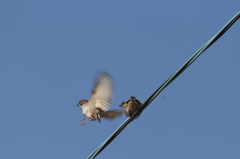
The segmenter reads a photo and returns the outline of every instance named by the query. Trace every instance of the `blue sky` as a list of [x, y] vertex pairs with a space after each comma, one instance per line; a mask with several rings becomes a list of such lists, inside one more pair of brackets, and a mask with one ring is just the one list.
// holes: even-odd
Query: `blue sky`
[[[0, 94], [1, 98], [0, 117], [1, 132], [0, 137], [0, 158], [9, 159], [48, 159], [85, 158], [89, 155], [126, 120], [125, 115], [112, 121], [102, 120], [100, 125], [96, 122], [91, 122], [85, 126], [81, 126], [82, 112], [76, 105], [80, 99], [89, 99], [94, 79], [98, 70], [104, 70], [111, 74], [114, 80], [115, 91], [111, 109], [118, 109], [121, 102], [135, 95], [142, 103], [196, 51], [215, 34], [239, 11], [240, 1], [234, 0], [217, 2], [212, 0], [192, 1], [183, 0], [163, 1], [71, 1], [0, 1], [0, 56], [0, 67], [1, 75]], [[240, 57], [239, 52], [240, 22], [238, 21], [224, 36], [205, 52], [182, 74], [157, 97], [142, 114], [139, 119], [129, 124], [124, 130], [97, 158], [101, 159], [112, 158], [118, 159], [127, 158], [201, 159], [226, 158], [236, 159], [240, 157], [240, 115], [239, 99], [240, 89]]]

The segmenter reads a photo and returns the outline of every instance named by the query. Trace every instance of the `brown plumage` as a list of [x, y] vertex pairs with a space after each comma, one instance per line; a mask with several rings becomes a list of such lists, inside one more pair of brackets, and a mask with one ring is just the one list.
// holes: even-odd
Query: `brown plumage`
[[[123, 108], [123, 111], [126, 116], [129, 117], [137, 110], [142, 106], [142, 104], [138, 99], [137, 101], [136, 97], [131, 96], [131, 97], [130, 99], [123, 102], [119, 106]], [[137, 119], [140, 115], [140, 114], [134, 118], [135, 119]]]

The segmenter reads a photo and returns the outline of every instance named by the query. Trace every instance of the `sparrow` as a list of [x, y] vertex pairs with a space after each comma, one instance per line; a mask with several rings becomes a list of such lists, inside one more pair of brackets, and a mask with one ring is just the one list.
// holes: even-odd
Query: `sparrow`
[[117, 110], [107, 111], [109, 109], [113, 95], [113, 84], [111, 76], [107, 73], [102, 71], [99, 75], [95, 82], [94, 87], [92, 90], [92, 92], [91, 97], [89, 101], [85, 99], [80, 100], [77, 106], [79, 106], [82, 110], [82, 112], [84, 116], [82, 119], [83, 120], [87, 118], [90, 119], [90, 120], [81, 124], [82, 125], [84, 125], [91, 121], [93, 121], [98, 120], [99, 124], [101, 120], [101, 117], [105, 117], [109, 119], [112, 119], [122, 114], [122, 111]]
[[[123, 110], [124, 114], [128, 117], [131, 117], [134, 112], [138, 110], [138, 107], [139, 109], [142, 105], [142, 104], [138, 99], [137, 101], [136, 97], [130, 96], [132, 97], [128, 100], [122, 102], [121, 105], [118, 105], [123, 108]], [[134, 118], [135, 119], [139, 118], [140, 114]]]

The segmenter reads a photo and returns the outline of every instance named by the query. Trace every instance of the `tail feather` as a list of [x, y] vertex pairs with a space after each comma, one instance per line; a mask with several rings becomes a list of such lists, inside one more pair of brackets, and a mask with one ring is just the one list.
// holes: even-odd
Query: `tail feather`
[[102, 117], [109, 118], [107, 119], [112, 119], [117, 117], [121, 115], [122, 115], [122, 111], [120, 110], [110, 110], [112, 111], [101, 112], [100, 115]]

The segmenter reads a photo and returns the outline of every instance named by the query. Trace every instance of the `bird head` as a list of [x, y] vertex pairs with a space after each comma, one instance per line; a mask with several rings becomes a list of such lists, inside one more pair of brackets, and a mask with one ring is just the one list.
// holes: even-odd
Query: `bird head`
[[80, 100], [77, 106], [80, 106], [78, 107], [82, 108], [82, 105], [88, 102], [87, 100], [83, 99], [84, 100]]

